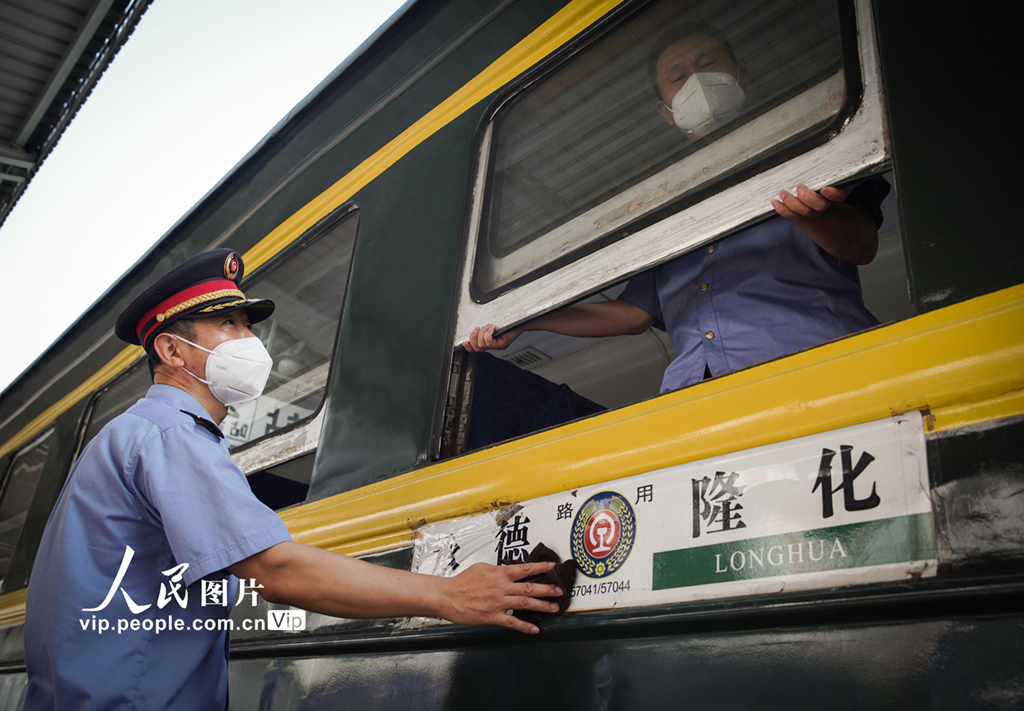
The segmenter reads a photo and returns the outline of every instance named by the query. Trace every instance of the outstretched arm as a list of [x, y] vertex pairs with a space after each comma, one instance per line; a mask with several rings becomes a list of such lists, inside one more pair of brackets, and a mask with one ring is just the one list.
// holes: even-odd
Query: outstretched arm
[[827, 187], [816, 193], [803, 185], [799, 185], [795, 196], [786, 191], [780, 192], [779, 199], [772, 200], [771, 204], [779, 214], [788, 219], [824, 250], [833, 256], [853, 264], [868, 264], [875, 258], [878, 246], [878, 232], [872, 219], [857, 207], [844, 203], [847, 193], [846, 189]]
[[505, 613], [509, 610], [523, 609], [543, 612], [558, 612], [557, 604], [536, 598], [560, 596], [564, 593], [555, 586], [513, 581], [552, 569], [554, 563], [537, 563], [503, 566], [476, 564], [451, 579], [382, 567], [350, 557], [294, 542], [283, 542], [228, 567], [230, 573], [245, 579], [253, 578], [263, 586], [262, 595], [268, 602], [286, 604], [335, 617], [362, 618], [419, 616], [441, 617], [460, 624], [475, 625], [499, 625], [527, 633], [537, 633], [539, 628]]
[[574, 304], [542, 316], [503, 333], [499, 337], [494, 335], [495, 327], [491, 324], [473, 330], [468, 341], [463, 344], [467, 351], [475, 353], [490, 350], [498, 350], [506, 348], [524, 332], [537, 330], [579, 337], [603, 337], [643, 333], [654, 321], [654, 316], [626, 301], [616, 300], [596, 303]]

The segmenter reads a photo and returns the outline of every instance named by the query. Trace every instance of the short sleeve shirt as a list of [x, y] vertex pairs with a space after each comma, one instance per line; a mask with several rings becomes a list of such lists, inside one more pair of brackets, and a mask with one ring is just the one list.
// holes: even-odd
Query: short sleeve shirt
[[[281, 518], [255, 498], [243, 473], [231, 461], [228, 444], [198, 401], [181, 389], [154, 384], [144, 398], [111, 422], [92, 440], [74, 466], [48, 521], [29, 582], [25, 625], [26, 661], [30, 679], [24, 709], [223, 709], [226, 701], [228, 633], [215, 624], [229, 616], [238, 584], [226, 567], [291, 538]], [[203, 591], [224, 591], [213, 600], [203, 596]]]
[[[679, 355], [663, 374], [662, 393], [702, 380], [706, 366], [714, 376], [739, 369], [877, 325], [878, 321], [864, 306], [857, 268], [826, 253], [792, 223], [780, 215], [652, 269], [631, 280], [620, 298], [650, 313], [668, 333]], [[889, 190], [888, 182], [874, 177], [851, 186], [847, 202], [859, 205], [881, 225], [880, 203]]]

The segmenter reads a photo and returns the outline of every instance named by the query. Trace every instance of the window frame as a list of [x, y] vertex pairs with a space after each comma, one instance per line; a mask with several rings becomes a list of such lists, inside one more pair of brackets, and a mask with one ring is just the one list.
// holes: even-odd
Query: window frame
[[[318, 446], [326, 401], [339, 343], [341, 322], [345, 309], [348, 292], [346, 288], [337, 325], [324, 388], [324, 394], [317, 408], [308, 416], [234, 448], [231, 457], [246, 475], [277, 465], [314, 451]], [[356, 202], [348, 202], [338, 207], [311, 227], [301, 236], [254, 272], [266, 274], [278, 267], [346, 218], [352, 217], [358, 220], [359, 206]], [[84, 440], [99, 398], [120, 380], [129, 376], [133, 368], [143, 366], [147, 357], [143, 355], [92, 393], [77, 426], [75, 447], [72, 462], [77, 460], [85, 446]], [[354, 258], [349, 263], [348, 283], [351, 282]], [[352, 249], [354, 255], [358, 238], [358, 223]], [[282, 438], [288, 439], [285, 443], [277, 442]]]
[[[847, 109], [840, 112], [824, 131], [774, 152], [749, 167], [721, 179], [630, 224], [628, 229], [591, 241], [582, 257], [576, 251], [509, 284], [482, 302], [474, 281], [480, 250], [493, 151], [494, 118], [517, 97], [649, 3], [635, 5], [606, 22], [550, 62], [527, 74], [498, 98], [480, 121], [473, 171], [474, 179], [465, 222], [460, 281], [456, 297], [452, 349], [467, 339], [472, 328], [488, 322], [503, 330], [565, 305], [756, 222], [772, 214], [769, 202], [781, 186], [796, 186], [799, 182], [818, 188], [882, 170], [891, 160], [880, 74], [880, 66], [869, 0], [838, 0], [846, 82], [859, 84], [859, 94], [846, 100]], [[689, 233], [700, 235], [681, 245], [677, 235]], [[856, 61], [848, 61], [850, 47], [854, 48]]]
[[351, 201], [336, 208], [311, 227], [302, 235], [253, 273], [266, 274], [283, 265], [292, 257], [346, 219], [356, 219], [356, 225], [345, 290], [341, 304], [325, 381], [323, 395], [316, 409], [307, 417], [233, 448], [231, 454], [233, 460], [246, 475], [272, 467], [316, 450], [318, 446], [340, 339], [341, 326], [348, 297], [348, 290], [351, 283], [358, 240], [360, 212], [358, 203]]

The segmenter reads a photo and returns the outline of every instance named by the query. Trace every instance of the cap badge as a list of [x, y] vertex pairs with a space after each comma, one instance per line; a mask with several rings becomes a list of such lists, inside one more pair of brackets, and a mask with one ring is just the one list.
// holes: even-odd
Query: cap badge
[[238, 272], [239, 266], [239, 260], [238, 255], [232, 252], [225, 259], [223, 271], [224, 275], [227, 279], [234, 280]]

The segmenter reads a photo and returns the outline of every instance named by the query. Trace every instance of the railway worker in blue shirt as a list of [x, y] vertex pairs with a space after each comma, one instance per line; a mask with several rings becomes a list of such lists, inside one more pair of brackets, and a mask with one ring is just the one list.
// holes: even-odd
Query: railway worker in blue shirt
[[242, 472], [231, 461], [228, 442], [218, 427], [230, 404], [259, 396], [270, 372], [271, 358], [249, 326], [270, 316], [275, 306], [269, 300], [247, 299], [237, 287], [243, 273], [242, 259], [230, 249], [217, 249], [190, 259], [148, 288], [119, 317], [115, 331], [121, 339], [146, 347], [154, 382], [147, 395], [101, 430], [75, 463], [47, 524], [28, 586], [25, 634], [28, 686], [25, 710], [222, 709], [226, 707], [228, 633], [224, 628], [241, 578], [268, 600], [344, 618], [428, 615], [466, 624], [498, 624], [532, 634], [538, 628], [505, 613], [513, 608], [553, 612], [558, 605], [537, 598], [562, 595], [555, 586], [513, 582], [553, 567], [548, 563], [502, 567], [479, 565], [448, 579], [386, 568], [294, 542], [280, 518], [254, 497]]
[[[464, 347], [471, 352], [506, 348], [526, 330], [541, 330], [573, 336], [599, 337], [641, 333], [653, 324], [667, 329], [679, 355], [663, 374], [662, 393], [877, 325], [877, 321], [864, 307], [856, 265], [870, 263], [877, 252], [881, 202], [890, 188], [884, 180], [873, 178], [843, 188], [827, 187], [815, 192], [801, 184], [794, 193], [783, 190], [771, 202], [777, 216], [634, 277], [617, 301], [571, 305], [495, 336], [493, 324], [474, 329]], [[668, 30], [654, 46], [647, 68], [658, 97], [657, 112], [691, 141], [698, 141], [742, 113], [747, 77], [725, 36], [708, 25], [693, 23]]]

